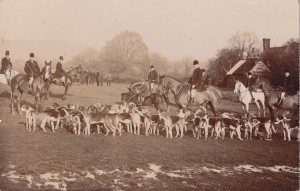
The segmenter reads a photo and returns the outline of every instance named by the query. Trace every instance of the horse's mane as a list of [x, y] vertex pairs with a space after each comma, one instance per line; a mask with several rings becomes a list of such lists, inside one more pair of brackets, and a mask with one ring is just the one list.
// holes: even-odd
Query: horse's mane
[[167, 75], [163, 75], [163, 77], [167, 77], [172, 79], [180, 83], [182, 83], [182, 81], [175, 78], [171, 76]]
[[260, 76], [256, 79], [261, 79], [266, 81], [273, 89], [274, 87], [274, 86], [267, 77], [263, 76]]

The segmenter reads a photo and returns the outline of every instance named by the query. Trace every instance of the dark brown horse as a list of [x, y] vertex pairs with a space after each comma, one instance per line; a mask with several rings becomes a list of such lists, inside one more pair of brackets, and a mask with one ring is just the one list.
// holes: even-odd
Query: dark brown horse
[[45, 82], [41, 75], [36, 77], [33, 81], [33, 93], [30, 93], [29, 88], [29, 81], [28, 77], [24, 74], [18, 74], [12, 78], [10, 83], [11, 89], [11, 111], [13, 115], [15, 115], [15, 111], [14, 107], [15, 101], [17, 104], [17, 110], [19, 114], [20, 112], [20, 104], [21, 98], [24, 92], [35, 97], [35, 103], [36, 109], [40, 110], [43, 109], [45, 99], [48, 99], [49, 95], [49, 87], [50, 87], [48, 82]]
[[64, 100], [66, 100], [66, 95], [69, 88], [72, 84], [73, 83], [73, 79], [75, 79], [77, 75], [78, 71], [80, 71], [82, 69], [81, 66], [78, 66], [66, 72], [65, 73], [65, 82], [62, 81], [61, 78], [54, 77], [51, 79], [51, 83], [52, 83], [59, 86], [64, 86], [65, 88], [64, 94], [62, 98]]
[[[274, 114], [273, 109], [277, 109], [274, 106], [277, 102], [281, 95], [284, 90], [281, 88], [275, 88], [273, 87], [268, 79], [264, 77], [258, 77], [255, 81], [253, 85], [253, 88], [258, 88], [262, 89], [265, 94], [266, 98], [266, 104], [270, 112], [271, 116], [271, 118], [274, 118]], [[282, 108], [287, 109], [289, 109], [298, 110], [299, 106], [299, 93], [295, 94], [297, 95], [286, 95], [284, 99], [282, 104]]]
[[167, 110], [169, 110], [169, 106], [170, 104], [168, 96], [168, 90], [163, 88], [162, 86], [158, 86], [156, 92], [151, 92], [150, 83], [147, 81], [139, 81], [131, 84], [129, 88], [128, 88], [132, 95], [127, 101], [130, 101], [138, 96], [139, 104], [150, 105], [154, 105], [154, 106], [157, 110], [161, 109], [160, 106], [163, 100], [164, 101], [165, 101], [167, 105]]

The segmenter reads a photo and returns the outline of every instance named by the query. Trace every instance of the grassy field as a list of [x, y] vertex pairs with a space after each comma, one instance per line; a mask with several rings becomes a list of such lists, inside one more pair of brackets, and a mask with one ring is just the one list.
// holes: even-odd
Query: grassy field
[[[43, 133], [40, 129], [33, 133], [26, 132], [24, 124], [25, 116], [11, 116], [8, 108], [9, 100], [9, 88], [5, 86], [0, 86], [0, 134], [0, 175], [0, 190], [52, 190], [56, 189], [63, 190], [281, 190], [299, 190], [299, 145], [297, 141], [286, 142], [282, 140], [281, 135], [277, 135], [273, 141], [249, 140], [240, 141], [236, 139], [231, 140], [227, 136], [224, 140], [206, 139], [195, 140], [192, 136], [190, 131], [182, 138], [166, 139], [163, 134], [159, 136], [134, 135], [126, 133], [119, 137], [105, 136], [103, 135], [79, 136], [71, 134], [65, 129], [60, 129], [55, 133], [49, 132]], [[83, 86], [77, 85], [72, 86], [67, 97], [67, 101], [62, 101], [58, 94], [63, 92], [63, 88], [55, 86], [51, 87], [51, 99], [47, 102], [48, 106], [54, 102], [61, 104], [76, 103], [85, 105], [98, 102], [103, 103], [114, 103], [120, 101], [120, 94], [126, 91], [128, 85], [120, 84], [112, 84], [112, 87]], [[233, 102], [223, 101], [218, 110], [229, 110], [241, 112], [241, 105]], [[33, 98], [27, 95], [23, 95], [23, 103], [33, 103]], [[250, 110], [254, 111], [253, 105]]]

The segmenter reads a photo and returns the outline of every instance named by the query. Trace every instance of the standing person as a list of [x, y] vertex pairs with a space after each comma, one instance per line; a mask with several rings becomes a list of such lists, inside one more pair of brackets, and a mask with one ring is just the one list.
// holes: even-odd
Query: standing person
[[99, 69], [97, 69], [95, 75], [97, 86], [99, 86], [99, 84], [100, 74]]
[[33, 93], [33, 88], [32, 86], [34, 78], [41, 74], [40, 69], [37, 62], [36, 63], [34, 53], [30, 53], [30, 59], [27, 61], [26, 61], [25, 65], [24, 70], [27, 75], [27, 76], [29, 79], [29, 92], [32, 93]]
[[99, 81], [102, 87], [103, 85], [103, 72], [101, 72], [99, 77]]
[[0, 74], [5, 74], [7, 70], [7, 69], [11, 69], [12, 68], [12, 64], [9, 56], [9, 51], [7, 51], [5, 52], [5, 56], [6, 57], [2, 58], [1, 65]]
[[107, 86], [111, 86], [111, 83], [112, 77], [111, 73], [109, 73], [107, 79]]
[[63, 69], [62, 65], [64, 58], [63, 60], [63, 56], [60, 56], [56, 65], [56, 70], [54, 74], [54, 75], [56, 78], [60, 78], [60, 79], [63, 83], [64, 85], [65, 83], [65, 71]]
[[158, 83], [158, 74], [153, 65], [151, 65], [149, 74], [148, 75], [148, 80], [150, 84], [150, 89], [151, 93], [154, 93], [155, 86], [159, 86], [157, 85]]
[[283, 90], [281, 94], [280, 95], [280, 99], [279, 97], [277, 103], [273, 104], [278, 107], [278, 106], [281, 107], [282, 105], [282, 103], [286, 94], [291, 95], [295, 93], [294, 91], [293, 80], [291, 75], [290, 74], [289, 70], [286, 69], [284, 72], [284, 80], [282, 86], [283, 86]]

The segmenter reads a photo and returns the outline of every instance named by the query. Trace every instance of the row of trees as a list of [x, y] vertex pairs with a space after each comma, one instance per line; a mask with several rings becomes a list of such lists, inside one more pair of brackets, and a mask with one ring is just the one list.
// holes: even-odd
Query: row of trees
[[[138, 33], [126, 31], [119, 34], [111, 40], [107, 42], [105, 46], [101, 50], [87, 49], [75, 57], [68, 64], [72, 66], [81, 64], [87, 68], [98, 69], [111, 74], [117, 79], [131, 81], [146, 78], [151, 65], [155, 66], [160, 74], [167, 74], [182, 79], [189, 77], [193, 71], [191, 62], [195, 59], [191, 57], [186, 57], [176, 61], [170, 61], [165, 57], [157, 53], [153, 53], [149, 51], [147, 46], [143, 41], [142, 37]], [[272, 48], [268, 51], [261, 51], [261, 44], [257, 35], [252, 32], [238, 32], [228, 40], [227, 46], [219, 50], [215, 57], [211, 58], [206, 69], [206, 75], [208, 75], [211, 83], [218, 86], [226, 86], [225, 82], [226, 74], [240, 59], [250, 57], [259, 59], [266, 63], [272, 63], [268, 66], [272, 72], [273, 81], [276, 85], [281, 83], [277, 79], [281, 79], [284, 69], [288, 69], [293, 72], [296, 81], [299, 74], [299, 40], [291, 39], [281, 47], [277, 48]], [[277, 69], [282, 68], [282, 71]]]
[[73, 58], [67, 65], [72, 66], [80, 64], [88, 68], [98, 68], [103, 71], [111, 73], [116, 79], [125, 80], [131, 81], [147, 77], [148, 72], [151, 65], [157, 67], [159, 73], [168, 74], [182, 79], [189, 75], [192, 71], [191, 64], [194, 58], [190, 57], [186, 57], [176, 61], [170, 61], [165, 57], [157, 53], [153, 53], [149, 52], [147, 45], [143, 41], [142, 37], [138, 33], [126, 31], [119, 34], [111, 40], [107, 42], [105, 46], [99, 51], [92, 49], [86, 49], [80, 54]]

